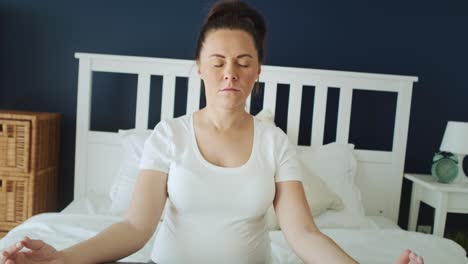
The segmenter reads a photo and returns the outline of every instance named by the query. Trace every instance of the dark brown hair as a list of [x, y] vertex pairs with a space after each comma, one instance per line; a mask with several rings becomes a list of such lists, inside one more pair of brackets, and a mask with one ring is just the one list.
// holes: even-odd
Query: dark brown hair
[[197, 43], [195, 59], [199, 60], [201, 49], [202, 47], [208, 32], [212, 30], [225, 29], [235, 29], [242, 30], [250, 34], [253, 38], [258, 55], [259, 62], [262, 63], [264, 58], [264, 46], [266, 31], [266, 25], [264, 19], [260, 13], [243, 2], [234, 0], [222, 0], [216, 2], [211, 8], [201, 28]]

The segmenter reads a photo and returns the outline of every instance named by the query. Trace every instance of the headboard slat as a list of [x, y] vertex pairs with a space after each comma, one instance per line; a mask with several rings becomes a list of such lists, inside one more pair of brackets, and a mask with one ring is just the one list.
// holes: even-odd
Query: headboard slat
[[148, 125], [149, 109], [150, 89], [150, 85], [151, 75], [144, 73], [138, 75], [137, 94], [136, 116], [135, 119], [135, 128], [140, 129], [138, 130], [143, 130], [147, 129]]
[[311, 137], [311, 145], [319, 145], [319, 146], [323, 144], [324, 137], [325, 121], [325, 117], [326, 107], [328, 91], [328, 87], [325, 86], [320, 83], [318, 83], [315, 87], [314, 103], [313, 112], [312, 128]]
[[168, 119], [173, 118], [174, 114], [175, 89], [175, 85], [176, 79], [175, 75], [171, 74], [168, 74], [163, 76], [162, 94], [161, 113], [161, 120], [164, 119]]
[[287, 133], [291, 142], [296, 145], [298, 144], [301, 110], [302, 94], [303, 91], [301, 83], [293, 83], [290, 85], [289, 98], [288, 110], [287, 129]]
[[251, 94], [249, 94], [246, 100], [245, 107], [245, 111], [249, 113], [251, 112], [251, 102], [252, 98]]
[[276, 107], [276, 101], [277, 87], [277, 83], [271, 81], [267, 81], [265, 82], [264, 91], [264, 96], [263, 109], [265, 109], [269, 111], [273, 114], [273, 117], [275, 115]]
[[350, 124], [351, 114], [352, 98], [352, 94], [353, 90], [347, 87], [342, 87], [340, 90], [340, 94], [338, 110], [338, 115], [336, 141], [342, 143], [348, 143], [349, 135]]
[[200, 104], [201, 84], [201, 80], [197, 75], [193, 74], [189, 77], [188, 84], [187, 107], [187, 113], [193, 112], [199, 109], [200, 108]]

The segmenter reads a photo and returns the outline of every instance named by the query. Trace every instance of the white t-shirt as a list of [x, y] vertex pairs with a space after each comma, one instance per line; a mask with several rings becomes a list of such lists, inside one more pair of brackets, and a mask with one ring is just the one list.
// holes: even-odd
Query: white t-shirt
[[187, 263], [271, 263], [271, 246], [265, 219], [265, 215], [275, 196], [275, 182], [294, 180], [303, 181], [296, 156], [295, 147], [290, 143], [286, 134], [278, 127], [254, 117], [254, 135], [253, 148], [249, 160], [239, 167], [231, 168], [217, 166], [205, 160], [199, 151], [194, 132], [192, 113], [169, 120], [163, 120], [157, 124], [150, 137], [146, 140], [140, 164], [140, 169], [151, 169], [168, 173], [167, 189], [168, 193], [168, 202], [166, 203], [164, 219], [157, 233], [151, 256], [152, 260], [158, 264]]

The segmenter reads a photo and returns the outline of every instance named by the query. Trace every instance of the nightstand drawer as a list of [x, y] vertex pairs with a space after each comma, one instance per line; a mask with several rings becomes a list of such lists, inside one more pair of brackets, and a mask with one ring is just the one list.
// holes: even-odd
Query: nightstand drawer
[[5, 177], [0, 175], [0, 231], [8, 230], [13, 226], [24, 221], [27, 217], [27, 210], [28, 206], [27, 193], [29, 185], [27, 179], [14, 179], [9, 177]]
[[468, 199], [468, 195], [464, 193], [452, 193], [448, 198], [448, 204], [447, 209], [449, 212], [456, 213], [462, 213], [467, 214], [468, 212], [468, 205], [467, 207]]
[[0, 170], [3, 171], [15, 173], [28, 173], [30, 164], [30, 148], [31, 122], [28, 120], [20, 120], [0, 119]]

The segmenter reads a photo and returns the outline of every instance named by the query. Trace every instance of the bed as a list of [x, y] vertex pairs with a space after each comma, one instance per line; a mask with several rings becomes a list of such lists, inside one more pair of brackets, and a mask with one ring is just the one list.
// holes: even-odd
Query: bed
[[[303, 90], [313, 86], [314, 96], [310, 146], [297, 146], [300, 158], [318, 175], [330, 175], [322, 179], [342, 201], [342, 209], [329, 209], [314, 217], [321, 230], [333, 239], [347, 252], [361, 263], [392, 263], [405, 248], [410, 248], [425, 257], [426, 263], [468, 263], [465, 250], [453, 241], [435, 236], [402, 230], [397, 224], [400, 201], [413, 84], [418, 77], [271, 66], [263, 65], [260, 80], [264, 85], [263, 111], [271, 119], [275, 114], [278, 84], [288, 84], [290, 88], [287, 111], [287, 133], [292, 143], [297, 144], [299, 136]], [[175, 85], [177, 76], [187, 78], [187, 114], [200, 108], [201, 84], [193, 61], [187, 60], [81, 53], [76, 53], [75, 57], [79, 60], [74, 193], [74, 201], [59, 213], [45, 213], [34, 216], [12, 230], [0, 242], [1, 249], [26, 235], [44, 240], [59, 249], [90, 237], [121, 218], [127, 202], [118, 193], [131, 193], [132, 186], [124, 176], [134, 175], [135, 167], [131, 167], [130, 156], [135, 160], [145, 138], [148, 134], [149, 102], [151, 75], [162, 76], [162, 90], [161, 119], [172, 118], [174, 113]], [[135, 128], [113, 132], [92, 131], [90, 127], [91, 99], [92, 89], [100, 89], [92, 85], [92, 72], [127, 73], [136, 74], [138, 79]], [[389, 92], [397, 94], [393, 140], [391, 151], [355, 149], [349, 138], [353, 93], [356, 89], [377, 92]], [[282, 233], [274, 223], [268, 222], [274, 263], [303, 263], [289, 247]], [[336, 142], [324, 144], [325, 117], [329, 87], [339, 88]], [[147, 262], [157, 229], [151, 240], [140, 251], [120, 261], [127, 262]], [[330, 159], [338, 160], [341, 165], [335, 166]], [[250, 98], [245, 108], [250, 111]], [[128, 147], [135, 152], [129, 156]]]

